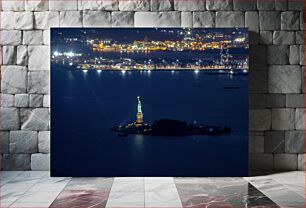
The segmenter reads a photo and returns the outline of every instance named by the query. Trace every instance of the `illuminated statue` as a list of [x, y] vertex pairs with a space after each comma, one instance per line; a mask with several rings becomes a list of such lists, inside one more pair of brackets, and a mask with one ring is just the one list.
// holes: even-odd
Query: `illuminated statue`
[[143, 115], [141, 107], [141, 103], [140, 98], [141, 97], [137, 96], [138, 102], [137, 113], [136, 117], [136, 121], [135, 126], [138, 127], [143, 125]]

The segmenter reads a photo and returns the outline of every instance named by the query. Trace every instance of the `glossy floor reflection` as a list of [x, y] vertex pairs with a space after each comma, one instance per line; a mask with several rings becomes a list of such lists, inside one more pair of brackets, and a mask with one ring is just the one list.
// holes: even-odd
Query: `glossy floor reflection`
[[52, 207], [53, 208], [68, 208], [72, 207], [85, 208], [112, 208], [127, 207], [131, 208], [142, 207], [157, 208], [161, 207], [174, 208], [192, 207], [193, 208], [246, 207], [267, 208], [285, 207], [300, 208], [305, 207], [305, 172], [289, 172], [255, 177], [237, 178], [232, 177], [212, 178], [191, 178], [153, 177], [128, 177], [106, 178], [50, 178], [48, 172], [31, 172], [17, 171], [5, 172], [1, 173], [1, 207], [36, 208]]

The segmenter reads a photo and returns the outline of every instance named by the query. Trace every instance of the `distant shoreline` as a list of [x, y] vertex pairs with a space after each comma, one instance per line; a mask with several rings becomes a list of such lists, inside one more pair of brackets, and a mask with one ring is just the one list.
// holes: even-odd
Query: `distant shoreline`
[[217, 70], [211, 69], [200, 69], [198, 70], [185, 68], [177, 69], [154, 69], [150, 70], [144, 69], [143, 70], [135, 69], [122, 70], [116, 69], [90, 69], [78, 69], [74, 66], [66, 66], [54, 64], [51, 64], [51, 70], [52, 68], [52, 67], [61, 68], [72, 71], [92, 71], [99, 72], [97, 71], [104, 72], [120, 72], [124, 71], [125, 72], [175, 72], [184, 72], [203, 73], [208, 74], [231, 75], [248, 76], [249, 72], [244, 72], [241, 70], [240, 69], [236, 71], [234, 69], [232, 74], [231, 74], [229, 69], [215, 69]]

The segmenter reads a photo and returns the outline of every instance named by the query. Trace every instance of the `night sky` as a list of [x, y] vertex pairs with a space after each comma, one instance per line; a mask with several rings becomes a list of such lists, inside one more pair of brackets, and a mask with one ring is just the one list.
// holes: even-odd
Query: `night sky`
[[[185, 28], [187, 29], [181, 28], [121, 28], [101, 28], [97, 29], [85, 28], [87, 29], [81, 28], [78, 29], [74, 28], [54, 28], [51, 30], [52, 36], [52, 40], [55, 44], [59, 39], [66, 37], [70, 38], [73, 37], [86, 37], [89, 39], [101, 38], [106, 39], [112, 39], [121, 43], [127, 43], [136, 40], [144, 40], [145, 36], [150, 40], [162, 41], [163, 40], [180, 40], [184, 37], [178, 33], [190, 30], [192, 34], [202, 34], [213, 33], [232, 34], [234, 30], [238, 34], [244, 34], [244, 37], [246, 37], [246, 45], [248, 42], [248, 28], [211, 28], [207, 29], [201, 28]], [[164, 32], [166, 31], [174, 31], [174, 33]]]

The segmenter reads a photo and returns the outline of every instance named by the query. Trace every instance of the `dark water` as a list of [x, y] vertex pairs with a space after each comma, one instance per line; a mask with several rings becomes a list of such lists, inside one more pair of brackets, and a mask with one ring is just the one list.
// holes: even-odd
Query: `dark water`
[[[137, 72], [103, 71], [99, 74], [96, 70], [86, 72], [81, 71], [57, 68], [53, 66], [51, 74], [52, 90], [52, 108], [51, 127], [52, 125], [51, 167], [53, 176], [221, 176], [246, 175], [248, 168], [248, 76], [235, 76], [206, 74], [200, 71], [198, 74], [186, 71], [174, 72], [169, 71]], [[227, 125], [233, 129], [233, 133], [228, 135], [215, 136], [158, 137], [137, 135], [130, 135], [126, 138], [117, 136], [117, 133], [110, 131], [109, 128], [121, 124], [133, 122], [136, 118], [137, 106], [137, 96], [141, 96], [144, 120], [151, 124], [155, 119], [168, 118], [183, 120], [190, 122], [196, 121], [203, 124]], [[227, 90], [223, 87], [239, 86], [239, 90]]]

